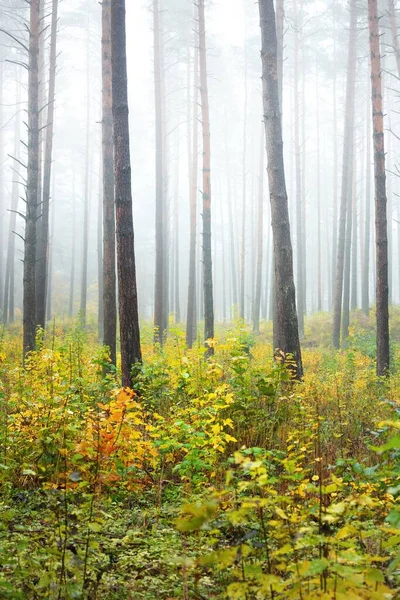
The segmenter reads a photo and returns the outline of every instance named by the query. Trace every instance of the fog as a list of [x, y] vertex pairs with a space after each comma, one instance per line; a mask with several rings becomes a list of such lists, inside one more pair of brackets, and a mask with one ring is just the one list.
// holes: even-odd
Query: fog
[[[271, 320], [272, 239], [263, 127], [259, 16], [257, 3], [249, 0], [216, 0], [206, 3], [207, 60], [211, 142], [212, 215], [212, 252], [216, 322], [232, 321], [237, 315], [252, 323], [255, 292], [260, 181], [263, 177], [263, 251], [260, 318], [264, 321]], [[285, 1], [282, 111], [285, 166], [294, 259], [294, 277], [298, 287], [300, 264], [303, 268], [304, 312], [331, 311], [333, 306], [343, 149], [349, 25], [348, 2], [291, 0]], [[59, 6], [57, 52], [57, 64], [50, 217], [50, 239], [48, 315], [64, 321], [69, 315], [69, 299], [73, 288], [73, 315], [80, 311], [83, 257], [84, 199], [88, 189], [89, 223], [87, 278], [88, 316], [97, 318], [101, 187], [101, 5], [97, 1], [64, 0]], [[192, 136], [194, 53], [197, 23], [192, 3], [187, 0], [162, 0], [161, 21], [165, 113], [167, 226], [168, 230], [169, 314], [185, 324], [188, 288], [189, 250], [189, 196], [188, 135]], [[155, 139], [154, 48], [152, 7], [150, 2], [128, 0], [126, 20], [134, 229], [140, 318], [152, 323], [154, 307], [155, 271]], [[24, 50], [8, 33], [27, 44], [26, 23], [29, 11], [25, 2], [2, 0], [0, 11], [1, 44], [0, 167], [0, 214], [1, 296], [4, 292], [4, 276], [8, 238], [11, 198], [16, 166], [15, 151], [19, 148], [22, 163], [26, 164], [27, 69], [15, 63], [27, 62]], [[358, 3], [354, 144], [354, 161], [352, 165], [352, 210], [351, 305], [360, 308], [365, 256], [366, 223], [370, 222], [370, 257], [368, 275], [369, 305], [375, 305], [375, 287], [373, 205], [373, 154], [367, 155], [367, 135], [371, 136], [368, 39], [366, 7]], [[398, 167], [398, 79], [386, 3], [381, 2], [381, 14], [388, 210], [390, 299], [394, 303], [400, 303]], [[197, 204], [197, 320], [203, 319], [201, 278], [202, 274], [201, 175], [202, 140], [199, 132], [199, 170]], [[15, 293], [16, 319], [21, 318], [24, 220], [17, 215], [15, 245]], [[50, 1], [44, 9], [44, 89], [48, 81]], [[16, 121], [21, 118], [21, 144], [15, 144]], [[296, 193], [301, 207], [301, 228], [297, 228]], [[366, 202], [371, 204], [371, 221], [367, 221]], [[17, 211], [24, 213], [24, 202], [20, 199]]]

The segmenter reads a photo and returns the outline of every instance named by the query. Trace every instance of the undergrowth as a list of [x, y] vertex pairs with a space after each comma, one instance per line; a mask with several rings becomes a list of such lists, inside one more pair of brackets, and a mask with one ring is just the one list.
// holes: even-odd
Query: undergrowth
[[[399, 411], [400, 375], [395, 371], [387, 382], [376, 379], [369, 323], [360, 316], [345, 353], [334, 353], [324, 342], [326, 316], [320, 315], [308, 323], [308, 342], [304, 352], [305, 382], [293, 383], [283, 365], [272, 362], [267, 329], [256, 341], [241, 323], [224, 327], [215, 343], [215, 357], [205, 362], [203, 347], [185, 350], [183, 330], [175, 327], [163, 348], [153, 349], [151, 330], [144, 328], [144, 366], [138, 374], [134, 390], [117, 388], [115, 373], [106, 369], [109, 359], [90, 330], [84, 334], [79, 327], [55, 326], [46, 336], [38, 335], [38, 349], [22, 368], [19, 362], [20, 340], [18, 328], [3, 333], [0, 344], [0, 598], [101, 599], [270, 599], [345, 598], [398, 598], [400, 586], [400, 530]], [[392, 349], [395, 365], [399, 358], [396, 344]]]

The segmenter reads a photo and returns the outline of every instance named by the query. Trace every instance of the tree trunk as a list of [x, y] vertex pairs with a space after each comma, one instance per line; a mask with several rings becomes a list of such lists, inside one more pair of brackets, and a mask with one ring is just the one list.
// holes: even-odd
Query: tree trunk
[[400, 46], [399, 42], [398, 33], [397, 23], [394, 4], [394, 0], [388, 0], [388, 11], [390, 23], [391, 35], [392, 44], [394, 52], [396, 62], [397, 70], [398, 77], [400, 77]]
[[82, 252], [81, 294], [80, 305], [80, 316], [82, 325], [86, 326], [87, 298], [88, 266], [89, 219], [89, 195], [90, 193], [89, 186], [90, 146], [90, 67], [90, 53], [89, 38], [90, 34], [89, 23], [89, 9], [87, 6], [87, 37], [86, 60], [86, 88], [87, 92], [86, 103], [86, 131], [84, 173], [84, 204], [83, 227]]
[[180, 323], [181, 319], [180, 306], [180, 255], [179, 232], [179, 226], [180, 222], [179, 215], [179, 166], [180, 168], [179, 159], [179, 128], [177, 131], [177, 146], [176, 150], [177, 154], [176, 169], [175, 194], [174, 211], [174, 232], [175, 254], [174, 258], [175, 260], [175, 276], [173, 284], [174, 286], [174, 295], [175, 301], [174, 305], [175, 321], [176, 324]]
[[165, 168], [164, 162], [165, 158], [165, 138], [163, 130], [163, 107], [162, 62], [161, 58], [162, 48], [160, 25], [160, 17], [159, 0], [153, 0], [154, 54], [155, 110], [156, 142], [155, 168], [156, 174], [156, 257], [155, 290], [154, 320], [155, 332], [155, 341], [161, 345], [168, 326], [168, 308], [168, 279], [167, 275], [168, 263], [166, 259], [168, 250], [167, 246], [166, 227], [168, 218], [165, 193], [166, 188], [164, 180]]
[[253, 329], [254, 333], [259, 334], [261, 299], [262, 269], [263, 263], [263, 214], [264, 192], [264, 156], [265, 152], [264, 143], [264, 133], [262, 130], [260, 138], [260, 166], [259, 179], [258, 202], [257, 225], [257, 260], [256, 283], [253, 319]]
[[245, 261], [246, 251], [246, 237], [247, 203], [247, 175], [246, 171], [247, 165], [247, 101], [248, 97], [247, 90], [247, 61], [246, 42], [245, 40], [244, 63], [244, 96], [243, 119], [242, 157], [242, 209], [241, 232], [240, 270], [240, 290], [239, 313], [240, 318], [244, 320], [245, 318], [245, 295], [246, 279], [245, 275], [246, 269]]
[[322, 312], [322, 255], [321, 232], [321, 184], [320, 145], [320, 127], [319, 104], [319, 79], [318, 64], [316, 64], [316, 121], [317, 129], [316, 127], [317, 147], [317, 311]]
[[355, 171], [354, 183], [353, 185], [354, 189], [352, 199], [352, 205], [350, 209], [352, 212], [352, 242], [351, 275], [351, 298], [350, 305], [352, 310], [356, 310], [358, 302], [357, 298], [358, 285], [357, 250], [358, 229], [357, 222], [357, 206], [358, 208], [357, 196], [356, 173]]
[[[336, 42], [334, 38], [334, 55], [333, 53], [334, 63], [333, 92], [333, 217], [332, 240], [331, 274], [331, 297], [334, 298], [336, 281], [337, 242], [338, 232], [338, 179], [337, 174], [338, 170], [337, 125], [337, 82], [336, 59]], [[329, 308], [332, 311], [332, 302]], [[335, 27], [334, 36], [336, 33], [336, 25]]]
[[[197, 226], [197, 191], [198, 169], [198, 68], [198, 50], [196, 46], [194, 54], [194, 67], [193, 96], [192, 105], [193, 109], [192, 126], [192, 147], [188, 147], [189, 165], [189, 188], [190, 216], [190, 233], [189, 266], [188, 299], [187, 306], [186, 341], [188, 348], [191, 348], [196, 338], [197, 321], [196, 298], [196, 248]], [[190, 135], [187, 140], [190, 142]], [[190, 129], [190, 121], [188, 125]]]
[[39, 41], [40, 35], [39, 0], [30, 0], [29, 48], [28, 111], [28, 158], [27, 181], [27, 195], [25, 225], [24, 251], [23, 298], [23, 343], [24, 355], [35, 349], [36, 333], [36, 303], [35, 280], [36, 256], [36, 229], [39, 183]]
[[[370, 303], [369, 298], [370, 276], [370, 248], [371, 240], [370, 236], [371, 232], [371, 154], [371, 117], [370, 119], [371, 110], [369, 98], [370, 98], [370, 83], [368, 84], [367, 99], [366, 137], [366, 177], [365, 200], [364, 252], [362, 279], [362, 311], [367, 316], [369, 315]], [[370, 78], [368, 76], [368, 82], [370, 82]]]
[[349, 183], [348, 202], [347, 206], [346, 225], [345, 251], [344, 266], [343, 299], [342, 319], [341, 328], [342, 328], [341, 341], [342, 348], [346, 347], [347, 340], [349, 332], [350, 314], [349, 316], [350, 304], [350, 286], [351, 264], [352, 232], [352, 200], [355, 189], [355, 162], [353, 157], [353, 162], [351, 170], [352, 175]]
[[298, 320], [299, 334], [301, 339], [304, 335], [304, 305], [303, 301], [304, 297], [303, 280], [303, 233], [302, 229], [303, 219], [302, 215], [301, 160], [300, 125], [300, 117], [299, 100], [300, 96], [299, 87], [299, 20], [297, 4], [297, 0], [294, 0], [295, 23], [294, 56], [294, 127], [295, 163], [296, 195], [296, 242], [297, 264], [297, 302]]
[[46, 294], [47, 286], [46, 281], [48, 274], [49, 225], [50, 195], [54, 123], [55, 101], [56, 65], [57, 53], [57, 34], [58, 12], [58, 0], [52, 0], [52, 7], [50, 45], [48, 103], [43, 174], [43, 188], [40, 227], [40, 234], [38, 237], [38, 243], [37, 254], [38, 260], [37, 264], [36, 297], [36, 316], [37, 324], [44, 329], [46, 322]]
[[[14, 322], [14, 282], [15, 260], [15, 246], [16, 212], [18, 209], [20, 178], [20, 136], [21, 112], [18, 111], [15, 122], [14, 141], [14, 153], [15, 163], [11, 197], [11, 209], [9, 217], [9, 223], [8, 240], [6, 261], [3, 308], [3, 323], [5, 324]], [[17, 107], [20, 103], [20, 85], [17, 80], [17, 90], [16, 95]]]
[[99, 180], [99, 187], [97, 209], [97, 262], [98, 284], [98, 339], [100, 344], [103, 344], [104, 336], [104, 284], [103, 261], [103, 188], [102, 165], [100, 165]]
[[260, 0], [259, 4], [262, 40], [262, 65], [263, 99], [266, 146], [268, 162], [268, 172], [273, 234], [275, 275], [275, 312], [274, 347], [284, 353], [292, 355], [296, 365], [295, 376], [300, 379], [303, 373], [296, 309], [296, 297], [293, 273], [293, 263], [288, 206], [284, 170], [282, 133], [279, 100], [279, 84], [276, 76], [277, 70], [277, 43], [275, 17], [273, 0]]
[[346, 225], [346, 218], [348, 202], [349, 187], [351, 179], [351, 171], [353, 163], [354, 119], [355, 86], [356, 76], [356, 57], [357, 23], [356, 0], [350, 0], [350, 25], [347, 73], [345, 118], [343, 150], [342, 181], [340, 210], [339, 231], [337, 250], [336, 277], [334, 300], [333, 329], [332, 336], [334, 348], [340, 348], [340, 338], [342, 305], [345, 249]]
[[372, 109], [375, 188], [375, 215], [376, 249], [376, 314], [377, 336], [377, 376], [388, 375], [390, 363], [389, 343], [388, 278], [388, 251], [387, 218], [386, 211], [387, 207], [385, 163], [382, 97], [382, 82], [380, 48], [379, 19], [377, 9], [377, 0], [368, 0], [369, 30], [370, 40]]
[[[205, 19], [204, 0], [199, 0], [198, 6], [199, 26], [199, 47], [200, 69], [200, 87], [202, 119], [203, 153], [203, 188], [202, 192], [203, 200], [203, 277], [204, 299], [204, 322], [205, 320], [204, 338], [205, 342], [214, 338], [214, 317], [213, 294], [212, 260], [211, 237], [211, 178], [210, 133], [209, 110], [207, 76], [206, 45]], [[211, 355], [215, 352], [213, 346], [208, 346], [206, 355]]]
[[56, 178], [56, 171], [53, 167], [52, 178], [52, 193], [53, 205], [51, 213], [51, 222], [49, 232], [48, 257], [48, 265], [46, 281], [46, 321], [50, 321], [52, 317], [52, 297], [53, 275], [53, 267], [54, 245], [55, 217], [55, 200]]
[[75, 171], [73, 171], [72, 190], [72, 216], [73, 220], [72, 225], [72, 238], [71, 261], [70, 284], [69, 293], [68, 314], [71, 319], [74, 311], [74, 302], [75, 280], [75, 267], [76, 245], [76, 194], [75, 175]]
[[112, 96], [115, 178], [116, 233], [117, 245], [118, 287], [122, 374], [122, 386], [129, 386], [133, 385], [132, 366], [142, 361], [140, 338], [134, 245], [131, 180], [131, 171], [129, 137], [129, 117], [127, 83], [126, 42], [125, 0], [111, 0], [111, 45], [112, 67]]
[[115, 237], [114, 175], [113, 135], [111, 54], [111, 0], [103, 0], [102, 5], [102, 166], [103, 188], [103, 311], [104, 331], [103, 344], [109, 348], [111, 364], [116, 365], [117, 300], [116, 293], [116, 279], [115, 264], [116, 260]]
[[[3, 175], [4, 161], [4, 139], [3, 133], [4, 129], [3, 124], [3, 89], [5, 86], [5, 79], [3, 67], [4, 63], [3, 59], [0, 59], [0, 240], [4, 240], [5, 198], [4, 179]], [[0, 298], [3, 298], [4, 293], [3, 286], [4, 277], [3, 276], [3, 256], [4, 246], [1, 244], [0, 251]], [[4, 313], [3, 315], [3, 322], [4, 320]]]

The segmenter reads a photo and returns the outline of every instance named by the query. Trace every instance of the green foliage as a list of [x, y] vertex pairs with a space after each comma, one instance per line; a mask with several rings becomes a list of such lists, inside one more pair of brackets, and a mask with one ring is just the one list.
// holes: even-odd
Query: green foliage
[[[185, 598], [277, 599], [289, 598], [395, 598], [400, 588], [400, 544], [399, 407], [400, 375], [395, 371], [388, 382], [376, 379], [372, 353], [354, 330], [349, 349], [342, 354], [310, 346], [304, 353], [306, 375], [303, 383], [292, 382], [286, 366], [272, 360], [272, 347], [265, 342], [262, 332], [257, 343], [241, 321], [214, 341], [216, 355], [206, 362], [203, 345], [186, 351], [182, 329], [175, 327], [163, 347], [154, 349], [151, 327], [144, 328], [144, 366], [136, 374], [135, 390], [117, 389], [114, 370], [108, 371], [108, 354], [98, 346], [92, 329], [54, 327], [47, 335], [40, 331], [38, 350], [30, 356], [24, 369], [20, 364], [19, 330], [8, 331], [0, 340], [0, 598], [116, 600], [122, 598], [143, 600]], [[309, 330], [316, 335], [317, 328], [309, 322]], [[318, 324], [327, 317], [317, 315]]]

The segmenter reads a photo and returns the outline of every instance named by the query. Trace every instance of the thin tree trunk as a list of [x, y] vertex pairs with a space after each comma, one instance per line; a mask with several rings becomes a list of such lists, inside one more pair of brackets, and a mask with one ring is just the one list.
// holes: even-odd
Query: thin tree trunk
[[350, 286], [351, 264], [352, 234], [352, 199], [355, 192], [355, 163], [353, 158], [353, 163], [351, 171], [352, 175], [349, 185], [347, 212], [346, 225], [345, 253], [344, 266], [343, 300], [342, 317], [342, 328], [341, 341], [342, 349], [346, 347], [349, 331], [350, 316], [349, 312], [350, 308]]
[[358, 271], [357, 264], [357, 244], [358, 234], [357, 217], [358, 219], [357, 210], [358, 205], [357, 200], [356, 171], [355, 174], [353, 187], [354, 189], [352, 199], [352, 205], [350, 209], [352, 212], [352, 247], [351, 270], [351, 298], [350, 305], [352, 310], [356, 310], [358, 301], [357, 298], [358, 285], [357, 284]]
[[53, 268], [54, 246], [55, 217], [55, 200], [56, 178], [56, 171], [53, 167], [52, 174], [52, 195], [53, 204], [51, 214], [51, 221], [49, 233], [48, 258], [48, 273], [46, 279], [46, 320], [50, 321], [52, 317], [52, 298], [53, 276]]
[[279, 102], [279, 84], [276, 76], [277, 68], [277, 43], [274, 4], [272, 0], [260, 0], [259, 4], [262, 40], [262, 65], [263, 99], [265, 131], [268, 166], [269, 188], [271, 203], [271, 210], [274, 244], [275, 284], [275, 312], [274, 347], [284, 353], [292, 355], [296, 365], [295, 376], [301, 379], [303, 372], [296, 308], [296, 297], [293, 273], [293, 263], [288, 206], [284, 170], [282, 131]]
[[[3, 89], [5, 86], [5, 78], [3, 64], [4, 64], [3, 60], [0, 60], [0, 240], [4, 240], [5, 195], [3, 171], [4, 159], [4, 137], [3, 133], [4, 129], [3, 124]], [[4, 293], [3, 286], [4, 277], [3, 276], [3, 256], [4, 246], [1, 244], [0, 251], [0, 298], [3, 298]], [[4, 313], [3, 315], [3, 322], [4, 320]]]
[[104, 335], [103, 342], [105, 346], [109, 348], [111, 364], [116, 365], [117, 300], [116, 291], [116, 276], [115, 267], [116, 259], [115, 236], [114, 176], [113, 134], [112, 99], [111, 45], [111, 0], [102, 0], [102, 166], [103, 188], [103, 307]]
[[[334, 39], [334, 65], [333, 88], [333, 217], [332, 240], [331, 274], [331, 297], [334, 298], [336, 281], [337, 242], [338, 232], [338, 180], [337, 176], [338, 168], [337, 119], [337, 82], [336, 59], [336, 39]], [[336, 27], [335, 25], [334, 37], [336, 33]], [[330, 311], [332, 308], [332, 303], [330, 307]]]
[[264, 193], [264, 156], [265, 152], [264, 141], [264, 133], [262, 129], [260, 139], [260, 164], [259, 179], [258, 202], [257, 225], [257, 261], [256, 284], [253, 319], [253, 330], [257, 335], [259, 332], [260, 319], [261, 297], [262, 273], [263, 259], [263, 215]]
[[[14, 151], [13, 155], [15, 159], [11, 198], [11, 210], [9, 216], [9, 226], [6, 264], [3, 308], [3, 323], [5, 324], [14, 322], [14, 292], [15, 250], [15, 240], [16, 218], [17, 214], [19, 197], [20, 181], [20, 136], [21, 112], [18, 111], [15, 122], [14, 139]], [[17, 80], [17, 91], [16, 93], [17, 107], [20, 103], [20, 85]]]
[[388, 0], [388, 9], [390, 25], [391, 33], [391, 38], [396, 62], [397, 70], [398, 77], [400, 77], [400, 47], [398, 33], [397, 23], [394, 4], [394, 0]]
[[316, 122], [317, 128], [316, 132], [317, 142], [317, 311], [322, 312], [322, 255], [321, 232], [321, 168], [320, 161], [321, 163], [320, 154], [320, 127], [319, 104], [319, 81], [318, 64], [316, 64]]
[[336, 278], [334, 300], [333, 329], [332, 336], [334, 348], [340, 348], [340, 337], [342, 305], [345, 249], [346, 225], [346, 216], [348, 204], [349, 184], [351, 180], [351, 171], [353, 163], [354, 119], [355, 90], [356, 72], [356, 57], [357, 23], [356, 0], [350, 0], [350, 26], [348, 54], [346, 97], [345, 117], [343, 151], [342, 180], [340, 212], [339, 231], [337, 251]]
[[284, 21], [285, 17], [284, 4], [284, 0], [276, 0], [276, 15], [277, 37], [277, 65], [278, 71], [279, 93], [279, 102], [281, 113], [282, 115], [282, 104], [283, 96], [282, 92], [283, 88], [283, 66], [284, 58], [283, 60], [284, 36]]
[[36, 303], [35, 280], [36, 256], [36, 228], [38, 201], [39, 179], [39, 53], [40, 21], [39, 0], [30, 0], [29, 48], [29, 70], [28, 93], [28, 158], [27, 181], [27, 195], [25, 225], [24, 250], [23, 299], [23, 343], [24, 355], [35, 349], [36, 335]]
[[132, 369], [136, 363], [141, 363], [142, 359], [140, 337], [138, 310], [132, 205], [130, 148], [129, 143], [129, 117], [127, 83], [126, 42], [125, 0], [111, 0], [111, 45], [112, 67], [112, 93], [115, 181], [116, 231], [117, 247], [119, 316], [120, 326], [122, 381], [122, 386], [133, 386]]
[[70, 285], [69, 292], [68, 314], [71, 319], [74, 311], [74, 301], [75, 279], [75, 266], [76, 244], [76, 194], [75, 175], [75, 171], [73, 171], [72, 190], [72, 202], [73, 200], [72, 210], [73, 219], [72, 226], [72, 238], [71, 261]]
[[162, 71], [161, 52], [162, 54], [161, 40], [159, 0], [153, 0], [154, 54], [155, 110], [156, 142], [156, 163], [155, 167], [156, 173], [156, 255], [155, 289], [154, 323], [155, 329], [155, 341], [162, 345], [167, 326], [165, 307], [165, 302], [167, 302], [168, 290], [166, 270], [166, 256], [167, 250], [166, 233], [167, 211], [166, 205], [164, 175], [164, 147], [165, 139], [163, 133], [163, 124]]
[[376, 315], [377, 337], [377, 376], [388, 375], [390, 363], [389, 338], [389, 321], [388, 300], [389, 296], [388, 275], [388, 261], [387, 206], [383, 119], [382, 94], [382, 81], [380, 47], [379, 20], [377, 8], [377, 0], [368, 0], [369, 29], [370, 39], [372, 107], [373, 129], [374, 164], [375, 186], [375, 220], [376, 242]]
[[52, 164], [54, 121], [57, 48], [58, 0], [52, 0], [52, 7], [50, 46], [49, 80], [48, 99], [48, 103], [43, 174], [43, 189], [41, 213], [40, 226], [40, 234], [38, 238], [37, 258], [38, 256], [37, 269], [36, 292], [36, 316], [37, 324], [44, 329], [46, 322], [46, 294], [47, 286], [46, 281], [48, 274], [49, 223], [51, 174]]
[[97, 261], [98, 283], [98, 337], [99, 343], [103, 344], [104, 336], [104, 287], [103, 264], [103, 188], [102, 165], [100, 165], [99, 182], [99, 188], [97, 210]]
[[370, 256], [371, 234], [371, 147], [371, 108], [369, 99], [371, 95], [370, 78], [368, 77], [367, 107], [366, 130], [366, 177], [365, 200], [364, 254], [362, 281], [362, 311], [367, 316], [369, 315], [370, 303], [369, 299], [370, 277]]
[[[196, 297], [196, 275], [197, 271], [196, 264], [197, 210], [197, 192], [198, 170], [198, 71], [199, 67], [198, 62], [198, 50], [196, 46], [194, 54], [193, 100], [192, 103], [193, 110], [192, 131], [192, 147], [188, 147], [189, 163], [189, 178], [190, 226], [189, 272], [187, 312], [186, 335], [186, 345], [191, 348], [196, 338], [197, 320]], [[190, 135], [188, 139], [190, 143]]]
[[297, 264], [297, 305], [299, 333], [301, 339], [304, 335], [304, 315], [303, 262], [303, 234], [302, 227], [303, 223], [302, 210], [302, 190], [301, 185], [302, 181], [301, 172], [301, 155], [300, 132], [300, 117], [299, 100], [300, 96], [299, 87], [299, 18], [297, 4], [297, 0], [294, 0], [295, 26], [294, 53], [294, 123], [295, 167], [296, 189], [296, 242]]
[[[214, 338], [214, 315], [213, 292], [212, 261], [211, 230], [211, 165], [209, 109], [207, 75], [206, 44], [205, 17], [204, 0], [199, 0], [198, 6], [199, 26], [199, 47], [200, 69], [200, 86], [202, 121], [203, 151], [203, 188], [202, 192], [203, 200], [203, 275], [204, 297], [204, 338], [205, 342]], [[206, 354], [209, 356], [213, 354], [214, 350], [213, 346], [208, 346]]]
[[247, 117], [247, 105], [248, 101], [247, 86], [247, 61], [246, 42], [245, 40], [244, 65], [244, 96], [243, 119], [242, 157], [242, 210], [241, 233], [240, 269], [240, 291], [239, 314], [240, 318], [244, 320], [245, 318], [245, 296], [246, 278], [245, 274], [246, 270], [245, 262], [246, 250], [246, 240], [247, 194]]
[[86, 129], [84, 173], [84, 203], [82, 251], [81, 297], [80, 304], [80, 315], [82, 324], [84, 327], [86, 323], [87, 301], [88, 264], [89, 221], [89, 175], [90, 153], [90, 120], [91, 116], [90, 111], [90, 54], [89, 39], [90, 35], [89, 24], [89, 10], [87, 7], [87, 36], [86, 69], [86, 89], [87, 93], [86, 102]]

